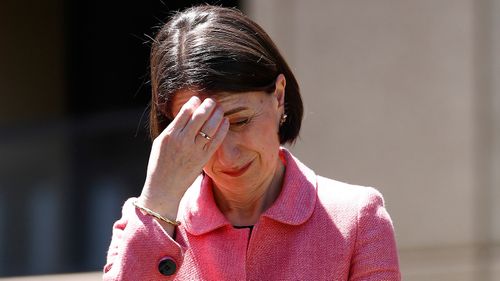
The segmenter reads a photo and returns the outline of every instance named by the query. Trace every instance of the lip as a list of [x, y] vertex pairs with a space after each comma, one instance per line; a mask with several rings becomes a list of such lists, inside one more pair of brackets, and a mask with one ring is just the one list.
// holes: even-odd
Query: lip
[[252, 160], [241, 168], [234, 170], [223, 171], [221, 172], [229, 176], [234, 177], [238, 177], [244, 174], [249, 168], [253, 162], [253, 160]]

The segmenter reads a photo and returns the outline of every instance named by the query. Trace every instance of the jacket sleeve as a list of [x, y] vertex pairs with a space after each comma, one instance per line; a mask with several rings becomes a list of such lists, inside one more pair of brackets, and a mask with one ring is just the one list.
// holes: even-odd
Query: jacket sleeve
[[383, 280], [397, 281], [401, 279], [399, 268], [396, 244], [392, 222], [389, 215], [384, 206], [384, 202], [381, 194], [373, 188], [369, 188], [368, 196], [364, 195], [359, 201], [360, 205], [358, 209], [357, 228], [355, 247], [351, 262], [350, 281]]
[[[131, 198], [125, 202], [122, 211], [122, 217], [114, 223], [113, 228], [112, 238], [107, 256], [107, 262], [104, 268], [103, 280], [171, 280], [175, 278], [175, 274], [182, 264], [184, 249], [164, 231], [163, 227], [151, 216], [145, 215], [140, 211], [136, 209], [132, 203], [135, 198]], [[171, 266], [173, 261], [176, 269], [173, 275], [168, 276], [161, 274], [159, 270], [160, 262], [168, 258]]]

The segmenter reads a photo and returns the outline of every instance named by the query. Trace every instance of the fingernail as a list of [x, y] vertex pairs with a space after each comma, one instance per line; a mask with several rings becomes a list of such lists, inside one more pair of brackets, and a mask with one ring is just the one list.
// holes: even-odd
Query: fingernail
[[214, 99], [210, 98], [206, 98], [205, 101], [210, 105], [215, 105], [216, 103]]

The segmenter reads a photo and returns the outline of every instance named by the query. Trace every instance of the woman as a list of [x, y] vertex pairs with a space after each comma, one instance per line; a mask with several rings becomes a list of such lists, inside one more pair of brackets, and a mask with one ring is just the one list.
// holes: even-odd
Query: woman
[[153, 143], [144, 186], [140, 197], [129, 199], [124, 205], [122, 218], [115, 223], [104, 276], [106, 280], [399, 280], [400, 276], [392, 223], [384, 207], [381, 194], [371, 188], [350, 185], [318, 176], [279, 145], [294, 142], [299, 133], [303, 109], [298, 85], [292, 72], [267, 34], [257, 25], [237, 10], [210, 6], [198, 6], [177, 14], [160, 30], [154, 41], [151, 54], [152, 103], [150, 120]]

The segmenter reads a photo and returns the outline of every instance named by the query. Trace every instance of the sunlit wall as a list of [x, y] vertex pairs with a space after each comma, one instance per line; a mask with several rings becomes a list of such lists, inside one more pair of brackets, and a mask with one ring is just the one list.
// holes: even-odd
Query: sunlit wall
[[500, 56], [500, 5], [498, 1], [476, 1], [472, 0], [376, 1], [258, 1], [244, 1], [245, 10], [270, 33], [287, 57], [299, 80], [306, 106], [302, 138], [292, 150], [304, 161], [322, 175], [353, 183], [375, 186], [383, 193], [395, 226], [404, 280], [497, 280], [500, 273], [500, 239], [499, 206], [495, 203], [500, 196], [500, 152], [500, 72], [499, 68]]

